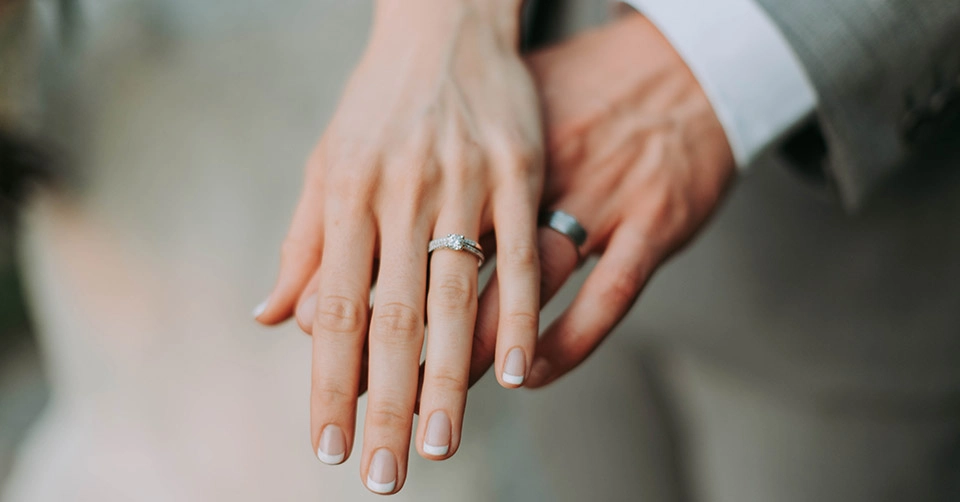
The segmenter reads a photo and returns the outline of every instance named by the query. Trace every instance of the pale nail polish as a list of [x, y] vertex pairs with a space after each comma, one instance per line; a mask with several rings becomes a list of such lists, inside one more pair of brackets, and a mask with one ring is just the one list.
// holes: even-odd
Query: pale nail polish
[[430, 416], [426, 430], [423, 446], [423, 450], [426, 454], [439, 457], [444, 456], [448, 453], [451, 439], [451, 422], [447, 415], [444, 411], [437, 411]]
[[252, 314], [255, 319], [259, 317], [259, 316], [263, 314], [267, 307], [269, 302], [269, 297], [259, 304], [254, 308]]
[[335, 465], [339, 464], [344, 460], [346, 451], [346, 443], [344, 435], [341, 429], [335, 425], [332, 424], [325, 426], [322, 432], [317, 453], [318, 458], [323, 462], [330, 465]]
[[375, 493], [384, 494], [388, 494], [393, 492], [396, 486], [397, 476], [397, 463], [393, 454], [384, 447], [374, 452], [370, 466], [366, 482], [367, 488]]
[[522, 350], [518, 347], [510, 350], [506, 358], [502, 375], [502, 380], [508, 384], [519, 385], [523, 383], [525, 375], [525, 367], [526, 361]]

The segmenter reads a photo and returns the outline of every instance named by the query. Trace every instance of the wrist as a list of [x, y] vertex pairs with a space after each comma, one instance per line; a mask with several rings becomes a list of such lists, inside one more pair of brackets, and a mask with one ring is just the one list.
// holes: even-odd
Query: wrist
[[524, 0], [378, 0], [375, 9], [372, 32], [374, 37], [395, 34], [402, 37], [409, 37], [414, 32], [419, 38], [442, 37], [462, 29], [466, 26], [475, 27], [486, 31], [504, 43], [516, 46], [519, 40], [521, 8]]
[[431, 9], [440, 9], [458, 6], [468, 6], [496, 15], [509, 15], [514, 14], [518, 15], [525, 0], [376, 0], [375, 10], [388, 9], [418, 9], [422, 8]]

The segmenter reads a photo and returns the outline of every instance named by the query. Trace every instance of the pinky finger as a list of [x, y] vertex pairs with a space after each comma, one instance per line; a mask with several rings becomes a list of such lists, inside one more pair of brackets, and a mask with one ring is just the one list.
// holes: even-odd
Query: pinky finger
[[532, 388], [541, 387], [555, 380], [577, 366], [588, 357], [625, 316], [634, 303], [657, 263], [657, 255], [647, 246], [646, 241], [628, 229], [621, 229], [612, 239], [604, 253], [570, 306], [545, 332], [538, 343], [529, 381], [527, 386]]

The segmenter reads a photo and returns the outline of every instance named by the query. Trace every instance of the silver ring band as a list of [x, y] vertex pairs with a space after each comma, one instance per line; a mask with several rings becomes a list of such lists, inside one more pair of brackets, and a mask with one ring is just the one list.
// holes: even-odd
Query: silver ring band
[[578, 252], [587, 239], [587, 231], [573, 216], [565, 212], [558, 210], [545, 212], [541, 217], [541, 226], [548, 227], [562, 234], [570, 239], [574, 244]]
[[448, 249], [456, 251], [465, 251], [475, 256], [478, 261], [478, 267], [484, 263], [485, 257], [480, 244], [459, 234], [450, 234], [441, 238], [431, 240], [428, 245], [428, 255], [439, 249]]

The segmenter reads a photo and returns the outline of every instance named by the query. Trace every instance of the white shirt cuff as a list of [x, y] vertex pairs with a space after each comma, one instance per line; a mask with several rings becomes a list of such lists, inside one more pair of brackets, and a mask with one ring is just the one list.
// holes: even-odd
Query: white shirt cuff
[[799, 60], [775, 24], [754, 0], [624, 0], [651, 20], [671, 43], [693, 72], [711, 103], [725, 131], [739, 168], [745, 169], [793, 128], [811, 116], [817, 106], [817, 94]]

